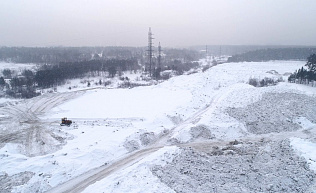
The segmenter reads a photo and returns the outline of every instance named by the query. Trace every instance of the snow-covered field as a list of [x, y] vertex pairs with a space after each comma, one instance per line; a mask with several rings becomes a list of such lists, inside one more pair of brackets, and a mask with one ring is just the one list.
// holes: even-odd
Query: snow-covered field
[[[172, 78], [160, 84], [129, 89], [109, 89], [99, 88], [83, 91], [69, 91], [68, 85], [58, 89], [59, 93], [46, 94], [39, 97], [0, 107], [0, 188], [6, 192], [75, 192], [79, 191], [90, 192], [264, 192], [313, 192], [315, 187], [316, 123], [316, 88], [282, 82], [275, 86], [256, 88], [246, 83], [251, 78], [276, 78], [283, 77], [286, 81], [286, 73], [295, 71], [306, 63], [299, 61], [273, 61], [269, 62], [234, 63], [223, 64], [212, 67], [206, 71]], [[67, 117], [75, 122], [71, 127], [59, 127], [61, 117]]]
[[24, 70], [31, 70], [36, 68], [37, 66], [36, 64], [32, 63], [27, 64], [21, 63], [15, 63], [1, 62], [0, 60], [0, 76], [2, 76], [2, 72], [4, 69], [8, 69], [12, 71], [14, 73], [20, 73]]

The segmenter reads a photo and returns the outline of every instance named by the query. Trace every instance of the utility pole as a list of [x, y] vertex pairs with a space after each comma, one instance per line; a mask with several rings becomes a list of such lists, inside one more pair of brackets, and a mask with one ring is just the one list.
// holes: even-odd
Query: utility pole
[[148, 54], [149, 70], [149, 75], [152, 76], [152, 65], [153, 49], [153, 44], [152, 40], [155, 38], [152, 37], [153, 35], [151, 31], [151, 28], [149, 28], [148, 37]]

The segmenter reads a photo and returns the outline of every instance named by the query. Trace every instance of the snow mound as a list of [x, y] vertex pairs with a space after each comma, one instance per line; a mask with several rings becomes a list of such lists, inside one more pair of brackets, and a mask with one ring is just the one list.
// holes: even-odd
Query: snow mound
[[313, 123], [316, 123], [316, 98], [301, 94], [289, 93], [264, 93], [261, 100], [249, 105], [244, 108], [228, 108], [227, 111], [228, 114], [238, 120], [244, 123], [249, 132], [256, 134], [264, 134], [274, 132], [294, 131], [299, 129], [302, 127], [294, 121], [299, 117], [304, 117]]
[[34, 174], [34, 173], [26, 171], [27, 172], [21, 172], [10, 176], [6, 173], [4, 173], [0, 174], [0, 191], [1, 193], [10, 192], [12, 191], [13, 187], [22, 185], [26, 183], [31, 179]]
[[291, 138], [291, 145], [296, 152], [300, 155], [304, 157], [310, 166], [310, 168], [314, 170], [316, 173], [316, 140], [314, 143], [308, 140], [297, 138]]
[[258, 142], [245, 144], [231, 145], [220, 147], [215, 146], [206, 148], [206, 152], [201, 152], [194, 148], [184, 148], [181, 153], [176, 156], [173, 160], [164, 166], [156, 165], [151, 168], [152, 173], [156, 176], [166, 185], [177, 192], [271, 192], [303, 192], [307, 190], [311, 184], [313, 184], [316, 177], [315, 173], [310, 170], [305, 160], [296, 155], [290, 146], [289, 141], [285, 140], [277, 142]]
[[199, 139], [197, 138], [206, 139], [213, 139], [214, 137], [214, 135], [212, 135], [210, 130], [207, 126], [203, 125], [199, 125], [195, 127], [192, 127], [190, 130], [190, 132], [191, 134], [194, 139]]

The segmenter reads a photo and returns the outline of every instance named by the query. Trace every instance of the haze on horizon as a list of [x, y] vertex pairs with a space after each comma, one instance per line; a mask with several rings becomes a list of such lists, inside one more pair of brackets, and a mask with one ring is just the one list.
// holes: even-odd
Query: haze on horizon
[[163, 46], [174, 47], [183, 47], [195, 45], [309, 45], [316, 45], [316, 27], [315, 23], [316, 13], [316, 0], [186, 0], [96, 0], [92, 1], [84, 0], [52, 0], [48, 1], [38, 0], [19, 1], [15, 0], [6, 1], [2, 0], [0, 4], [0, 46], [146, 46], [148, 29], [151, 26], [156, 46], [160, 41]]

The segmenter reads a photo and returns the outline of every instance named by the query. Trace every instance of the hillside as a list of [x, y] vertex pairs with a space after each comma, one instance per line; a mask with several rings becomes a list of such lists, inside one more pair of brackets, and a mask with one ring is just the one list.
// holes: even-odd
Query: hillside
[[[49, 93], [30, 99], [9, 103], [0, 109], [0, 185], [0, 189], [9, 192], [165, 192], [309, 192], [315, 191], [316, 167], [316, 116], [316, 89], [306, 86], [282, 82], [275, 86], [256, 88], [246, 83], [251, 78], [286, 78], [286, 74], [304, 65], [305, 61], [277, 61], [275, 62], [250, 62], [221, 64], [193, 74], [174, 77], [157, 85], [127, 89], [106, 89], [98, 87], [74, 91], [59, 87], [57, 93]], [[61, 117], [67, 117], [76, 123], [68, 127], [59, 126]]]

